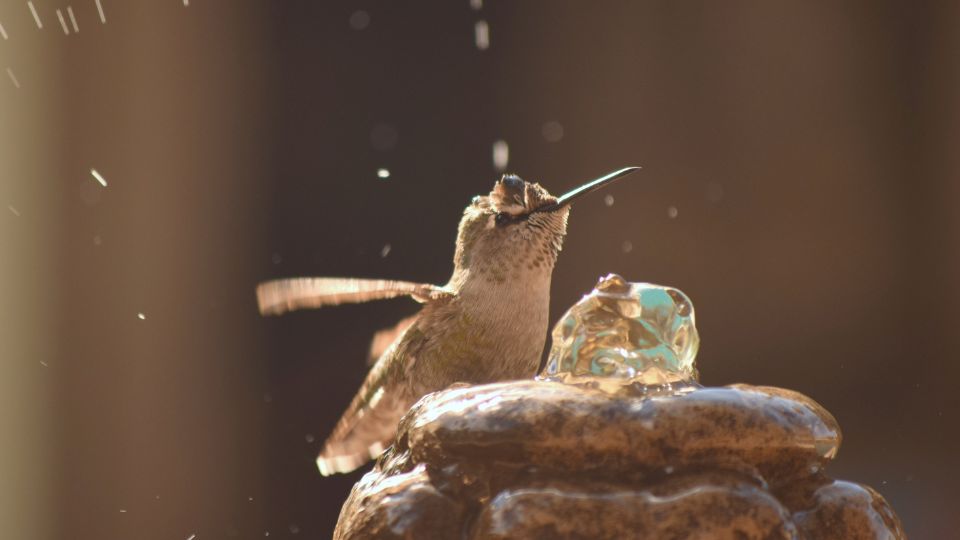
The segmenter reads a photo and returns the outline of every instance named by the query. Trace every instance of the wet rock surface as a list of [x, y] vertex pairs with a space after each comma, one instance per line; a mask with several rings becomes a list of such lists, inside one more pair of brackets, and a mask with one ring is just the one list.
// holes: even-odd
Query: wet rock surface
[[555, 328], [550, 356], [542, 379], [446, 389], [422, 398], [401, 420], [395, 442], [353, 490], [342, 510], [334, 538], [341, 540], [377, 538], [484, 539], [757, 539], [861, 540], [905, 538], [896, 515], [879, 494], [867, 487], [828, 478], [823, 469], [836, 456], [841, 440], [840, 428], [830, 413], [805, 395], [784, 389], [741, 385], [705, 389], [698, 384], [695, 357], [699, 343], [692, 302], [677, 289], [644, 283], [631, 283], [611, 273], [567, 312]]
[[344, 506], [335, 535], [339, 539], [382, 538], [560, 538], [905, 539], [894, 513], [879, 494], [867, 487], [827, 478], [823, 471], [840, 446], [840, 431], [832, 416], [812, 400], [796, 392], [766, 387], [689, 388], [667, 395], [637, 396], [624, 392], [616, 394], [551, 381], [518, 381], [442, 391], [425, 397], [402, 419], [396, 442], [356, 486]]

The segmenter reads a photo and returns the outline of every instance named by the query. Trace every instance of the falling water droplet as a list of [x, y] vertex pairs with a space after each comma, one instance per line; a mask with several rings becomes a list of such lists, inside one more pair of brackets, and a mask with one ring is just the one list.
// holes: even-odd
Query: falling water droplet
[[107, 187], [107, 182], [103, 176], [97, 171], [95, 169], [91, 169], [90, 171], [92, 176], [104, 187]]
[[38, 27], [38, 29], [42, 29], [43, 27], [42, 23], [38, 14], [34, 6], [32, 1], [28, 1], [27, 4], [31, 12]]
[[57, 8], [56, 13], [57, 17], [61, 25], [63, 31], [65, 35], [69, 35], [70, 33], [69, 29], [66, 23], [65, 19], [61, 10]]
[[74, 33], [79, 33], [79, 30], [77, 21], [71, 6], [68, 6], [67, 9], [68, 15], [70, 19], [73, 29]]
[[476, 47], [480, 50], [488, 50], [490, 43], [489, 27], [486, 21], [480, 20], [475, 23], [475, 41]]
[[548, 142], [558, 142], [563, 138], [564, 132], [563, 126], [558, 121], [548, 121], [542, 125], [541, 132], [544, 139]]
[[20, 217], [21, 214], [20, 213], [14, 206], [10, 205], [8, 205], [8, 209], [17, 217]]
[[377, 171], [377, 177], [381, 179], [385, 179], [389, 178], [391, 174], [389, 170], [385, 168], [379, 168]]
[[473, 10], [478, 11], [483, 8], [483, 0], [470, 0], [470, 6]]
[[633, 245], [631, 241], [628, 240], [624, 240], [622, 244], [622, 251], [625, 253], [630, 253], [633, 249]]
[[141, 320], [145, 320], [146, 318], [145, 314], [141, 312], [137, 314], [137, 317]]
[[361, 30], [366, 29], [370, 22], [370, 17], [367, 11], [359, 10], [352, 13], [349, 19], [349, 23], [351, 27], [355, 30]]
[[0, 36], [2, 36], [4, 40], [8, 40], [8, 36], [1, 22], [0, 24]]
[[493, 162], [495, 170], [499, 172], [505, 171], [508, 164], [509, 156], [509, 148], [507, 143], [502, 140], [498, 140], [493, 143]]
[[678, 217], [678, 208], [675, 206], [669, 206], [667, 210], [667, 214], [670, 219], [674, 219]]
[[381, 258], [385, 258], [388, 256], [392, 249], [391, 244], [388, 244], [384, 245], [380, 253]]
[[102, 24], [106, 24], [106, 21], [104, 12], [101, 4], [101, 0], [95, 0], [95, 2], [101, 22]]
[[608, 194], [604, 196], [604, 202], [607, 207], [612, 207], [614, 204], [615, 200], [613, 196], [613, 195]]
[[8, 74], [8, 75], [15, 87], [19, 89], [20, 88], [20, 84], [18, 80], [10, 67], [7, 67], [6, 70]]

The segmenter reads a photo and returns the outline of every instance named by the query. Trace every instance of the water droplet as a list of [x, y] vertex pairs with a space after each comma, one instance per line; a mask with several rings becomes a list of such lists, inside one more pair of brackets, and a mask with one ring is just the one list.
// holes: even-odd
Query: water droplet
[[385, 244], [387, 245], [384, 245], [380, 253], [381, 258], [386, 258], [389, 254], [391, 250], [392, 249], [390, 244]]
[[28, 1], [27, 4], [31, 12], [38, 27], [38, 29], [42, 29], [43, 27], [42, 23], [38, 14], [34, 6], [32, 1]]
[[146, 318], [144, 313], [141, 312], [137, 314], [137, 317], [141, 320], [145, 320]]
[[93, 242], [94, 246], [99, 246], [102, 244], [102, 240], [100, 236], [99, 235], [95, 235], [93, 238]]
[[622, 251], [625, 253], [630, 253], [633, 249], [633, 245], [631, 241], [628, 240], [624, 240], [622, 244]]
[[295, 535], [299, 533], [300, 529], [298, 525], [293, 523], [291, 523], [288, 528], [289, 528], [290, 532]]
[[74, 33], [79, 33], [79, 30], [77, 21], [71, 6], [67, 6], [67, 10], [73, 29]]
[[92, 176], [104, 187], [107, 187], [107, 182], [103, 176], [96, 170], [95, 169], [91, 169], [90, 171]]
[[10, 205], [8, 205], [8, 209], [17, 217], [20, 217], [21, 214], [19, 212], [14, 206]]
[[98, 14], [102, 24], [106, 24], [105, 15], [101, 4], [101, 0], [95, 0], [95, 2], [98, 12]]
[[558, 142], [563, 138], [564, 132], [563, 126], [558, 121], [550, 121], [543, 124], [541, 130], [542, 135], [547, 142]]
[[470, 0], [469, 2], [470, 6], [473, 10], [478, 11], [483, 8], [483, 0]]
[[478, 50], [485, 50], [489, 48], [490, 44], [489, 26], [486, 21], [480, 20], [475, 23], [475, 44]]
[[367, 11], [359, 10], [352, 13], [349, 19], [349, 23], [351, 27], [355, 30], [362, 30], [368, 27], [370, 21], [370, 17]]
[[381, 179], [386, 179], [390, 177], [390, 172], [388, 169], [384, 168], [379, 168], [377, 171], [377, 177]]
[[498, 140], [493, 143], [493, 162], [495, 170], [499, 172], [505, 171], [509, 160], [509, 148], [507, 143], [502, 140]]
[[275, 253], [271, 255], [271, 260], [274, 265], [278, 265], [282, 263], [282, 257], [279, 253]]
[[667, 214], [670, 219], [674, 219], [677, 218], [678, 214], [678, 208], [675, 206], [669, 206], [667, 210]]
[[7, 67], [6, 70], [8, 74], [8, 75], [15, 87], [19, 89], [20, 88], [20, 84], [18, 80], [10, 67]]
[[57, 8], [55, 12], [61, 25], [63, 31], [65, 35], [69, 35], [70, 33], [65, 19], [61, 10]]
[[615, 200], [613, 196], [609, 194], [608, 194], [604, 196], [604, 202], [607, 207], [612, 207], [614, 204]]
[[308, 434], [305, 435], [305, 439], [307, 443], [311, 443], [315, 442], [315, 438], [313, 434], [308, 433]]

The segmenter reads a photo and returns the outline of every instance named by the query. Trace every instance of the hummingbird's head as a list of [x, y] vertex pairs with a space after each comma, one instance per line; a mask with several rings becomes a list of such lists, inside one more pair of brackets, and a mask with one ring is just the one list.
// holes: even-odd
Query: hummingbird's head
[[472, 277], [481, 277], [492, 282], [503, 282], [509, 279], [517, 279], [527, 272], [551, 272], [565, 236], [569, 205], [558, 205], [558, 199], [537, 183], [526, 182], [516, 175], [507, 174], [497, 181], [488, 196], [476, 196], [465, 210], [459, 228], [455, 264], [458, 271], [469, 270]]
[[487, 196], [477, 196], [465, 210], [459, 227], [455, 263], [454, 280], [468, 276], [504, 284], [508, 279], [516, 281], [527, 275], [550, 275], [565, 236], [570, 204], [576, 199], [603, 187], [639, 169], [639, 167], [627, 167], [586, 183], [558, 197], [553, 196], [539, 184], [527, 182], [512, 174], [503, 175]]

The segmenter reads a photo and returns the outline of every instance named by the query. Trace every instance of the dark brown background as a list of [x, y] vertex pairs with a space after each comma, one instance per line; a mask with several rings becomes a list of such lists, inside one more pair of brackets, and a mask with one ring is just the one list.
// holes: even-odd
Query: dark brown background
[[[45, 26], [39, 31], [22, 0], [2, 0], [0, 19], [10, 38], [0, 41], [0, 69], [12, 68], [20, 89], [0, 70], [0, 386], [0, 522], [9, 538], [182, 538], [329, 537], [343, 499], [359, 474], [323, 479], [312, 458], [364, 375], [367, 338], [416, 307], [401, 300], [260, 319], [252, 290], [261, 279], [297, 275], [348, 275], [444, 282], [450, 273], [456, 222], [465, 203], [492, 185], [491, 143], [500, 138], [510, 143], [510, 170], [558, 192], [623, 165], [642, 164], [645, 171], [610, 189], [612, 208], [598, 195], [577, 204], [553, 282], [553, 321], [605, 272], [681, 287], [696, 303], [702, 341], [700, 367], [705, 384], [751, 383], [785, 386], [809, 394], [837, 415], [846, 438], [832, 473], [876, 487], [896, 508], [913, 539], [949, 538], [960, 525], [958, 348], [960, 311], [960, 161], [955, 150], [960, 132], [960, 9], [933, 2], [487, 2], [479, 12], [459, 2], [233, 1], [103, 1], [108, 24], [100, 25], [93, 0], [73, 0], [81, 33], [64, 36], [54, 13], [68, 2], [34, 0]], [[375, 149], [370, 136], [379, 124], [393, 127], [398, 135], [392, 148]], [[492, 47], [480, 52], [473, 44], [473, 24], [488, 20]], [[561, 141], [545, 141], [541, 127], [552, 120], [564, 127]], [[357, 9], [369, 13], [369, 27], [355, 31], [348, 21]], [[90, 167], [107, 177], [107, 189], [92, 180]], [[388, 180], [376, 179], [380, 166], [393, 172]]]

